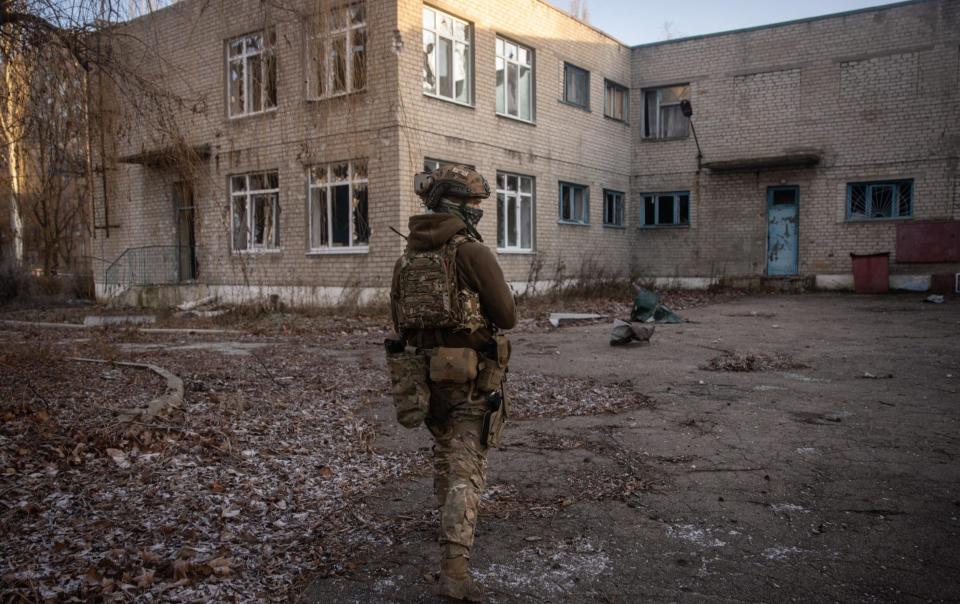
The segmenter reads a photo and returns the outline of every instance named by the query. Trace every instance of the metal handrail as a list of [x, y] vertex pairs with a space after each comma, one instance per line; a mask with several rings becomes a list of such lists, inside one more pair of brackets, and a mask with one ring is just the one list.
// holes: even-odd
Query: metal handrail
[[161, 246], [146, 246], [126, 249], [122, 254], [107, 267], [104, 274], [104, 283], [108, 286], [128, 286], [174, 284], [180, 282], [180, 246]]

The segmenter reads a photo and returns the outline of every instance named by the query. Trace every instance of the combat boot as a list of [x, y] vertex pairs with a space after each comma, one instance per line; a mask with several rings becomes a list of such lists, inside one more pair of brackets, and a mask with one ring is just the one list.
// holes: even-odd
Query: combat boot
[[441, 562], [441, 569], [435, 591], [437, 595], [456, 600], [474, 602], [483, 602], [483, 587], [470, 576], [468, 550], [460, 548], [464, 551], [454, 552], [448, 551], [453, 548], [447, 547]]

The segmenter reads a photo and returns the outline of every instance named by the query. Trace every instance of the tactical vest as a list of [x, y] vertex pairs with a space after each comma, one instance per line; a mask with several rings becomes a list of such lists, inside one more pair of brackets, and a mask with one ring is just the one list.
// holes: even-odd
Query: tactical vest
[[441, 246], [428, 250], [412, 250], [408, 245], [401, 258], [398, 274], [398, 285], [392, 300], [398, 329], [402, 335], [411, 330], [447, 330], [471, 333], [489, 324], [481, 310], [478, 293], [460, 285], [456, 260], [457, 251], [460, 245], [477, 240], [469, 236], [458, 233]]

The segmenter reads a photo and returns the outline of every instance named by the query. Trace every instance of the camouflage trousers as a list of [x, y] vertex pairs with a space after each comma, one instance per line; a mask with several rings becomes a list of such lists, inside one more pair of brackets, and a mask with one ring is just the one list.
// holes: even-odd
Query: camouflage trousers
[[473, 383], [431, 383], [430, 410], [425, 422], [434, 439], [434, 492], [440, 512], [440, 544], [457, 544], [469, 550], [473, 544], [480, 497], [486, 479], [487, 463], [487, 448], [481, 444], [481, 435], [485, 405], [483, 399], [472, 401]]

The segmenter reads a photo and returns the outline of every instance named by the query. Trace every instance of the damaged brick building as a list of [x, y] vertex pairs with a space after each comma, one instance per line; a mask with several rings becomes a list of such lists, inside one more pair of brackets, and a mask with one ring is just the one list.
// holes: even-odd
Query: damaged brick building
[[[631, 275], [694, 288], [727, 281], [787, 280], [841, 288], [853, 286], [851, 254], [889, 253], [890, 286], [927, 290], [932, 276], [960, 271], [960, 181], [957, 176], [960, 135], [960, 1], [921, 0], [761, 27], [629, 47], [540, 0], [370, 0], [273, 5], [247, 0], [216, 4], [185, 0], [122, 26], [127, 38], [139, 41], [121, 51], [179, 98], [175, 138], [132, 123], [110, 144], [95, 205], [98, 294], [138, 293], [169, 302], [212, 294], [231, 301], [272, 294], [292, 303], [328, 302], [383, 293], [404, 241], [390, 227], [403, 231], [409, 215], [422, 211], [411, 187], [413, 173], [448, 161], [470, 164], [486, 175], [497, 193], [488, 200], [481, 232], [518, 290], [586, 272]], [[189, 171], [168, 160], [172, 139], [192, 158]], [[117, 101], [114, 120], [130, 119]]]

